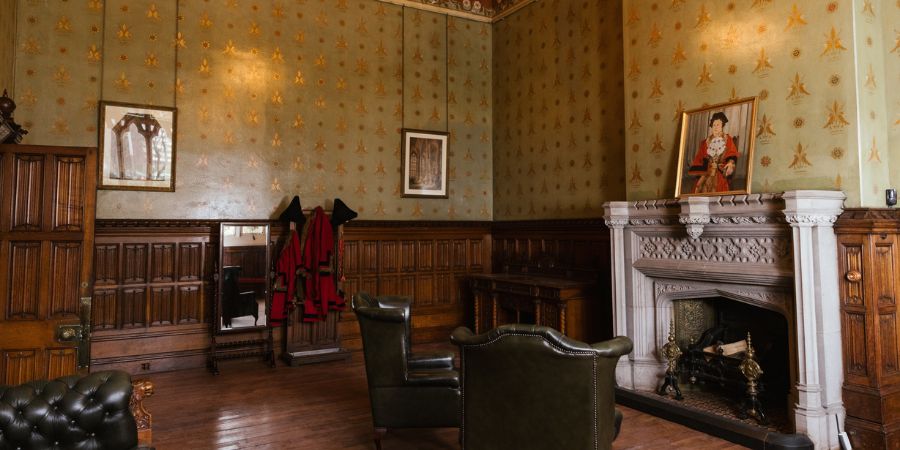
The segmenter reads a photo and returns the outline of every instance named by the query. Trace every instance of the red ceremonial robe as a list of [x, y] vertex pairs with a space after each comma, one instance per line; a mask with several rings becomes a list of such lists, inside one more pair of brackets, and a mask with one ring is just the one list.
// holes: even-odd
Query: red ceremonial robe
[[291, 235], [286, 245], [280, 254], [276, 263], [276, 282], [285, 288], [285, 292], [274, 291], [272, 297], [271, 322], [273, 326], [280, 325], [281, 321], [287, 317], [287, 303], [295, 296], [296, 290], [296, 273], [301, 257], [301, 245], [298, 232], [292, 229]]
[[344, 299], [337, 295], [334, 277], [332, 270], [332, 255], [334, 248], [333, 228], [327, 216], [321, 207], [316, 207], [313, 213], [300, 263], [301, 268], [306, 271], [304, 308], [302, 320], [308, 322], [323, 320], [329, 310], [344, 310]]

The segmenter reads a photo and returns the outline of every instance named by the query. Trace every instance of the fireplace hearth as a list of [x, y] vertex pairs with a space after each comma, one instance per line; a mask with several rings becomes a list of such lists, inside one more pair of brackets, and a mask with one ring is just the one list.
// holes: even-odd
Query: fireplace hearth
[[[736, 334], [751, 331], [756, 348], [772, 349], [783, 367], [766, 383], [767, 389], [782, 392], [775, 412], [783, 405], [785, 419], [775, 430], [795, 438], [786, 448], [793, 448], [813, 445], [818, 449], [838, 448], [836, 420], [843, 422], [844, 410], [841, 398], [842, 367], [838, 297], [836, 244], [832, 226], [840, 213], [844, 195], [835, 191], [793, 191], [780, 194], [735, 195], [632, 202], [612, 202], [605, 204], [605, 220], [611, 231], [615, 333], [633, 338], [634, 352], [619, 362], [616, 373], [621, 399], [662, 411], [680, 403], [652, 394], [665, 377], [666, 363], [660, 356], [660, 349], [666, 341], [671, 320], [678, 320], [676, 303], [697, 300], [726, 309], [717, 315], [740, 320], [752, 311], [767, 322], [780, 321], [783, 331], [735, 330]], [[774, 436], [771, 429], [738, 421], [710, 411], [695, 414], [697, 405], [683, 406], [698, 428], [708, 431], [711, 424], [724, 420], [727, 429], [746, 429], [743, 437], [722, 436], [747, 446], [746, 435], [779, 440], [785, 435]], [[754, 320], [733, 327], [757, 327]]]

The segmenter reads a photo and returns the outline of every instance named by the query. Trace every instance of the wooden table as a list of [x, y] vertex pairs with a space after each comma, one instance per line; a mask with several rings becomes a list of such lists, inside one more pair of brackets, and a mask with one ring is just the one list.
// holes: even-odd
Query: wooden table
[[478, 274], [468, 276], [473, 295], [474, 315], [474, 328], [476, 333], [483, 333], [500, 325], [510, 323], [523, 323], [549, 326], [576, 340], [591, 342], [596, 337], [597, 331], [594, 326], [593, 309], [597, 282], [525, 274]]

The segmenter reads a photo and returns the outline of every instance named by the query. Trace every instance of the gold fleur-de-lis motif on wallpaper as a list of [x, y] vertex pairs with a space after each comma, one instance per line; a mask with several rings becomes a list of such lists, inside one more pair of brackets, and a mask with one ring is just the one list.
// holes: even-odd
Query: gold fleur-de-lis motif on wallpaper
[[260, 162], [257, 156], [256, 155], [251, 153], [248, 157], [246, 164], [246, 167], [252, 169], [258, 169], [260, 164]]
[[201, 16], [199, 20], [199, 24], [201, 28], [205, 29], [209, 29], [212, 28], [213, 24], [212, 20], [210, 18], [208, 13], [204, 11]]
[[765, 72], [769, 69], [773, 68], [769, 58], [766, 54], [765, 48], [763, 46], [760, 50], [759, 58], [758, 56], [756, 63], [756, 66], [752, 72], [755, 73]]
[[870, 63], [867, 70], [865, 81], [865, 87], [873, 90], [877, 88], [876, 76], [872, 64]]
[[198, 73], [204, 76], [209, 76], [211, 73], [211, 68], [209, 63], [207, 59], [206, 58], [202, 58], [200, 65], [198, 69]]
[[204, 168], [208, 167], [208, 155], [205, 153], [201, 153], [198, 157], [195, 163], [196, 168], [197, 167]]
[[144, 62], [144, 66], [148, 68], [157, 68], [159, 65], [159, 61], [157, 56], [152, 52], [148, 52], [145, 57]]
[[728, 28], [723, 39], [722, 46], [726, 49], [730, 49], [738, 47], [739, 42], [740, 34], [736, 26], [732, 24]]
[[651, 147], [650, 153], [654, 154], [658, 153], [662, 153], [667, 152], [662, 143], [662, 140], [659, 133], [656, 133], [655, 139], [652, 148]]
[[88, 2], [88, 8], [93, 11], [97, 12], [101, 11], [103, 7], [103, 3], [102, 0], [91, 0], [89, 1]]
[[807, 156], [806, 147], [803, 146], [802, 143], [798, 143], [794, 153], [792, 161], [788, 167], [795, 170], [804, 169], [813, 165], [808, 159]]
[[641, 175], [641, 172], [640, 167], [637, 162], [635, 163], [632, 169], [631, 173], [631, 177], [629, 181], [634, 184], [639, 184], [643, 182], [644, 181]]
[[830, 32], [826, 37], [826, 41], [824, 45], [824, 49], [820, 56], [823, 55], [833, 55], [842, 51], [848, 50], [844, 46], [838, 31], [833, 25]]
[[774, 0], [753, 0], [751, 7], [756, 8], [765, 6], [772, 3], [771, 2]]
[[788, 17], [787, 24], [785, 28], [785, 31], [791, 30], [793, 28], [802, 26], [808, 24], [804, 17], [802, 13], [795, 2], [792, 6], [791, 11]]
[[696, 21], [695, 28], [701, 29], [708, 25], [712, 21], [711, 14], [707, 9], [705, 3], [701, 4]]
[[65, 16], [61, 16], [57, 21], [54, 28], [56, 32], [63, 33], [68, 33], [72, 31], [72, 26], [71, 22], [69, 18]]
[[23, 51], [28, 54], [32, 55], [36, 55], [40, 53], [41, 49], [40, 45], [35, 38], [30, 37], [25, 40], [22, 46]]
[[766, 114], [763, 114], [758, 127], [756, 136], [762, 138], [768, 138], [776, 135], [772, 121]]
[[876, 139], [874, 136], [872, 139], [872, 145], [870, 148], [869, 154], [867, 162], [872, 162], [881, 163], [880, 153], [876, 143]]
[[864, 0], [862, 11], [863, 13], [864, 14], [874, 19], [876, 15], [872, 1], [873, 0]]
[[87, 61], [93, 63], [100, 62], [102, 58], [102, 55], [96, 44], [92, 44], [88, 50], [87, 55]]
[[283, 146], [282, 145], [282, 141], [280, 136], [278, 132], [275, 132], [273, 137], [271, 141], [271, 147], [275, 148]]
[[187, 44], [187, 42], [182, 32], [177, 32], [176, 35], [173, 45], [176, 48], [183, 49], [181, 48], [186, 48]]
[[160, 18], [160, 17], [157, 5], [155, 3], [151, 3], [153, 4], [150, 4], [146, 13], [146, 17], [151, 20], [156, 20], [157, 22]]
[[64, 66], [58, 66], [53, 75], [53, 78], [56, 83], [60, 85], [66, 85], [71, 78], [71, 76], [68, 69]]
[[127, 24], [120, 24], [116, 33], [118, 40], [122, 43], [126, 43], [130, 41], [132, 37], [132, 34]]
[[649, 34], [648, 43], [651, 47], [656, 47], [663, 38], [662, 33], [659, 28], [657, 23], [653, 22], [652, 26]]
[[279, 180], [276, 176], [275, 179], [274, 177], [270, 186], [270, 191], [273, 192], [281, 192], [282, 190], [281, 185]]
[[660, 79], [656, 78], [653, 82], [651, 88], [651, 92], [649, 98], [653, 99], [662, 97], [664, 94], [662, 90]]
[[261, 29], [259, 25], [259, 24], [254, 21], [252, 22], [251, 22], [247, 30], [247, 34], [252, 37], [258, 37], [261, 33]]
[[826, 109], [827, 120], [823, 128], [828, 128], [833, 130], [842, 129], [850, 123], [846, 118], [844, 111], [844, 106], [836, 100]]
[[791, 85], [787, 99], [794, 100], [810, 95], [798, 71], [791, 82]]
[[637, 131], [642, 127], [639, 115], [636, 109], [632, 114], [628, 129], [631, 131]]
[[710, 69], [708, 63], [704, 63], [702, 67], [700, 75], [698, 77], [698, 81], [696, 85], [699, 87], [706, 86], [714, 83]]
[[637, 8], [633, 5], [629, 7], [628, 16], [626, 23], [628, 25], [633, 25], [640, 21], [639, 13]]
[[672, 0], [670, 6], [671, 9], [676, 10], [680, 9], [681, 6], [685, 5], [687, 0]]

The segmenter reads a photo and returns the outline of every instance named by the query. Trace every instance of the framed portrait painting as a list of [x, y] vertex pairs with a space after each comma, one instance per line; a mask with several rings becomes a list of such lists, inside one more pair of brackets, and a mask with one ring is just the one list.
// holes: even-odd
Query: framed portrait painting
[[676, 196], [742, 194], [750, 193], [755, 134], [756, 115], [758, 104], [757, 96], [683, 112], [679, 151]]
[[97, 188], [120, 190], [175, 191], [176, 134], [176, 108], [140, 105], [103, 101], [100, 104], [100, 177]]
[[402, 129], [402, 197], [448, 198], [448, 133], [442, 132]]

